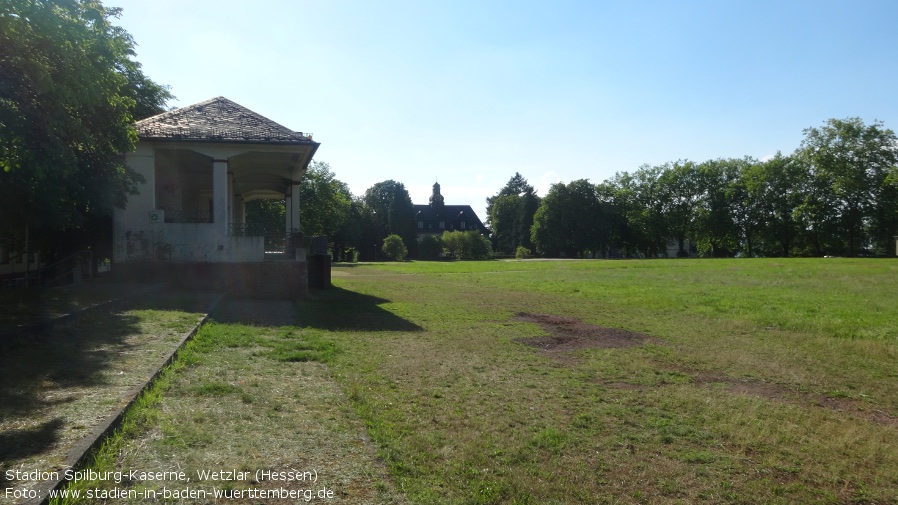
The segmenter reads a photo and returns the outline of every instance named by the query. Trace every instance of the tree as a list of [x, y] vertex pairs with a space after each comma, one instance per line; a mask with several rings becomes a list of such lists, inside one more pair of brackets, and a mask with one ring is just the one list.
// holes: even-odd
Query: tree
[[453, 258], [459, 260], [464, 259], [468, 254], [469, 246], [462, 232], [456, 231], [444, 231], [441, 237], [441, 241], [448, 255]]
[[435, 260], [439, 259], [443, 246], [439, 236], [433, 235], [424, 235], [418, 247], [419, 254], [418, 255], [419, 259], [426, 260]]
[[759, 203], [761, 218], [759, 233], [761, 241], [761, 251], [763, 255], [790, 257], [799, 230], [796, 218], [796, 212], [802, 201], [801, 188], [805, 186], [805, 180], [808, 175], [804, 165], [791, 156], [784, 156], [778, 151], [773, 158], [747, 168], [742, 174], [742, 182], [751, 199]]
[[[881, 242], [887, 240], [896, 231], [891, 218], [877, 219], [880, 214], [880, 198], [888, 187], [888, 175], [898, 162], [898, 139], [893, 131], [885, 128], [882, 122], [876, 121], [871, 125], [867, 125], [859, 118], [830, 119], [820, 128], [808, 128], [804, 130], [805, 137], [797, 153], [810, 167], [813, 176], [831, 189], [836, 199], [837, 212], [841, 227], [846, 231], [846, 251], [848, 255], [855, 255], [861, 247], [869, 244], [874, 240]], [[876, 227], [872, 230], [866, 229], [869, 223]]]
[[696, 211], [701, 197], [698, 175], [695, 163], [690, 161], [678, 161], [674, 163], [665, 165], [659, 181], [660, 187], [660, 202], [663, 214], [673, 238], [677, 240], [679, 249], [677, 255], [683, 257], [689, 255], [685, 245], [686, 240], [693, 237], [694, 227], [697, 215]]
[[[406, 244], [416, 245], [415, 237], [416, 233], [414, 218], [414, 207], [408, 193], [403, 184], [392, 180], [388, 180], [375, 184], [367, 190], [363, 198], [365, 204], [372, 212], [379, 242], [388, 235], [393, 234], [400, 235]], [[412, 250], [413, 255], [417, 252]]]
[[266, 238], [265, 250], [275, 250], [282, 241], [285, 231], [285, 221], [286, 207], [284, 199], [260, 199], [247, 202], [245, 206], [245, 224], [252, 234], [264, 234]]
[[666, 243], [670, 236], [669, 224], [664, 214], [662, 185], [661, 178], [664, 172], [664, 167], [658, 166], [651, 166], [646, 164], [640, 167], [634, 175], [632, 185], [634, 204], [636, 210], [629, 219], [633, 228], [639, 230], [640, 247], [649, 257], [655, 257], [666, 252]]
[[382, 251], [388, 260], [397, 261], [403, 260], [408, 253], [407, 249], [401, 237], [395, 234], [391, 234], [383, 240]]
[[300, 207], [302, 231], [305, 236], [327, 236], [332, 239], [343, 224], [349, 214], [352, 196], [347, 184], [337, 179], [327, 162], [313, 161], [306, 172], [300, 184]]
[[334, 253], [337, 261], [351, 260], [355, 256], [354, 251], [360, 261], [372, 261], [376, 260], [375, 250], [378, 242], [378, 227], [374, 220], [374, 215], [361, 198], [355, 196], [351, 199], [347, 216], [336, 231], [332, 240]]
[[492, 234], [494, 248], [499, 252], [512, 255], [518, 246], [533, 248], [529, 233], [532, 227], [534, 214], [539, 206], [540, 200], [533, 188], [520, 174], [516, 173], [500, 191], [494, 196], [487, 198], [487, 222]]
[[535, 215], [532, 230], [532, 241], [540, 255], [555, 256], [579, 257], [590, 252], [604, 252], [609, 244], [610, 231], [604, 222], [604, 213], [595, 188], [588, 180], [582, 179], [566, 184], [558, 183], [551, 186], [548, 194], [543, 198], [540, 206]]
[[461, 231], [456, 230], [454, 231], [446, 231], [442, 234], [441, 241], [449, 255], [458, 260], [480, 260], [489, 259], [491, 255], [491, 244], [488, 238], [485, 237], [475, 230]]
[[136, 118], [161, 112], [171, 95], [166, 88], [147, 79], [134, 59], [133, 40], [124, 30], [111, 24], [110, 19], [118, 16], [120, 9], [107, 9], [97, 0], [73, 0], [62, 2], [43, 0], [7, 1], [0, 2], [0, 172], [0, 235], [21, 235], [26, 228], [42, 234], [46, 243], [53, 243], [57, 233], [67, 230], [83, 229], [90, 220], [109, 216], [114, 207], [124, 207], [128, 196], [136, 193], [142, 178], [124, 165], [119, 154], [133, 149], [137, 137], [132, 125]]

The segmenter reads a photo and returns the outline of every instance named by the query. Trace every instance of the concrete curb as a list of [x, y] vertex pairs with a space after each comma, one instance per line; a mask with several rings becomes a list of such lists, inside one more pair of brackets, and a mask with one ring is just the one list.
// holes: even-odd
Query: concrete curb
[[[95, 427], [91, 434], [73, 447], [68, 453], [65, 459], [64, 468], [78, 468], [85, 464], [95, 450], [100, 448], [107, 437], [120, 427], [125, 413], [135, 402], [140, 395], [154, 384], [166, 367], [170, 365], [176, 358], [183, 346], [193, 338], [201, 327], [209, 320], [210, 315], [228, 294], [222, 293], [212, 303], [203, 317], [198, 320], [194, 328], [190, 331], [185, 333], [177, 345], [166, 357], [154, 373], [144, 384], [133, 389], [127, 393], [115, 412]], [[20, 502], [20, 505], [44, 505], [49, 503], [51, 491], [60, 489], [68, 482], [64, 479], [44, 481], [31, 489], [38, 492], [38, 497]]]

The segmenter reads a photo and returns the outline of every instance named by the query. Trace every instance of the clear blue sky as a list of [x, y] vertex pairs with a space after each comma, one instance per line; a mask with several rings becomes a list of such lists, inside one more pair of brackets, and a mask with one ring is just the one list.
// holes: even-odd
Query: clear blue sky
[[585, 178], [596, 183], [646, 163], [751, 156], [759, 159], [798, 148], [806, 127], [822, 125], [828, 118], [861, 117], [867, 124], [877, 119], [898, 130], [898, 1], [755, 0], [661, 1], [357, 1], [105, 0], [105, 6], [124, 8], [119, 23], [136, 39], [137, 59], [150, 79], [171, 86], [177, 108], [222, 95], [296, 131], [312, 132], [321, 146], [315, 159], [328, 162], [337, 176], [357, 195], [378, 181], [393, 179], [404, 183], [415, 203], [425, 203], [437, 178], [448, 204], [471, 204], [484, 220], [485, 198], [495, 193], [518, 171], [545, 195], [550, 184]]

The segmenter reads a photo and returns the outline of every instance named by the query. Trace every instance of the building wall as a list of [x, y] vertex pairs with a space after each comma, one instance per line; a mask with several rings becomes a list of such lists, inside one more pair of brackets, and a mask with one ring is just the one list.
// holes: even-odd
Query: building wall
[[[165, 211], [159, 211], [156, 199], [156, 157], [152, 145], [139, 144], [135, 152], [126, 155], [126, 163], [145, 178], [145, 183], [139, 187], [139, 194], [130, 196], [126, 209], [116, 209], [113, 236], [113, 262], [118, 263], [157, 261], [176, 263], [193, 262], [264, 262], [264, 237], [230, 236], [225, 221], [230, 212], [218, 211], [214, 223], [165, 223]], [[218, 195], [223, 202], [231, 199], [231, 195]]]

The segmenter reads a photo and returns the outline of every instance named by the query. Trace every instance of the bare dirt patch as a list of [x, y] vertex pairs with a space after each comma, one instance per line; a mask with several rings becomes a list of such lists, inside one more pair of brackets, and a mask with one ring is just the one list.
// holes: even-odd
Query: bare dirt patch
[[512, 320], [536, 323], [550, 335], [517, 338], [516, 341], [549, 353], [568, 352], [591, 348], [623, 348], [637, 346], [655, 339], [641, 333], [589, 324], [576, 319], [550, 315], [525, 313], [518, 313]]

